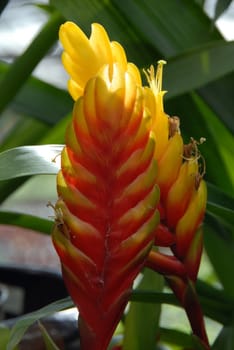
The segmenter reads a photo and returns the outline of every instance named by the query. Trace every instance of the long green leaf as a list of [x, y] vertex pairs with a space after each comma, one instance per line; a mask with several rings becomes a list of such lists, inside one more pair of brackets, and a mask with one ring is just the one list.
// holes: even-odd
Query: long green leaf
[[32, 72], [36, 66], [48, 51], [49, 49], [54, 43], [57, 38], [58, 29], [60, 25], [64, 20], [63, 16], [61, 16], [59, 12], [54, 12], [51, 16], [49, 20], [38, 35], [33, 41], [23, 54], [13, 63], [11, 67], [0, 81], [0, 89], [1, 93], [0, 106], [0, 114], [4, 109], [12, 100], [17, 93], [20, 88], [25, 82]]
[[[0, 349], [6, 349], [8, 341], [9, 341], [10, 333], [10, 329], [0, 325]], [[14, 347], [14, 349], [12, 350], [18, 350], [18, 347]]]
[[[17, 121], [12, 126], [7, 135], [3, 138], [0, 144], [0, 153], [11, 148], [15, 148], [15, 147], [33, 144], [37, 144], [42, 137], [48, 132], [49, 128], [47, 125], [36, 120], [29, 118], [19, 117]], [[0, 119], [5, 123], [12, 123], [8, 115], [4, 116]]]
[[172, 59], [168, 61], [168, 65], [165, 70], [164, 77], [164, 85], [168, 93], [168, 97], [173, 97], [198, 88], [225, 75], [234, 71], [234, 62], [229, 58], [234, 56], [234, 42], [219, 41], [208, 45], [202, 46], [195, 50], [185, 53], [182, 55], [176, 56]]
[[213, 215], [211, 216], [219, 217], [217, 218], [222, 219], [222, 222], [226, 221], [227, 226], [228, 225], [234, 225], [234, 198], [232, 193], [228, 194], [226, 193], [216, 186], [213, 185], [209, 183], [207, 184], [208, 190], [207, 212], [208, 213]]
[[55, 344], [53, 340], [48, 333], [46, 329], [41, 322], [38, 322], [39, 327], [42, 333], [42, 334], [46, 348], [46, 350], [59, 350], [59, 349], [56, 344]]
[[129, 0], [114, 0], [113, 2], [116, 8], [126, 17], [127, 21], [131, 24], [138, 35], [142, 37], [154, 48], [158, 51], [166, 58], [174, 56], [190, 48], [194, 48], [198, 46], [209, 42], [213, 40], [218, 40], [222, 38], [218, 31], [214, 28], [213, 33], [210, 29], [210, 20], [201, 8], [200, 6], [191, 1], [183, 0], [173, 1], [169, 0], [159, 1], [151, 0], [145, 1], [137, 0], [133, 1]]
[[224, 326], [215, 341], [211, 349], [214, 350], [233, 350], [234, 348], [234, 321], [232, 324], [228, 326]]
[[[232, 313], [234, 309], [234, 300], [221, 291], [217, 290], [210, 286], [206, 284], [199, 283], [198, 291], [199, 293], [199, 297], [203, 310], [204, 314], [210, 318], [222, 324], [227, 324], [231, 321]], [[161, 293], [153, 291], [149, 288], [148, 290], [134, 290], [130, 296], [130, 300], [135, 302], [139, 302], [150, 304], [166, 304], [181, 307], [176, 299], [173, 294], [169, 293]]]
[[232, 2], [232, 0], [217, 0], [215, 7], [214, 21], [215, 21], [222, 15], [224, 11], [228, 9], [228, 8]]
[[26, 228], [37, 231], [41, 233], [50, 234], [52, 230], [53, 222], [50, 220], [43, 219], [35, 216], [24, 214], [12, 212], [2, 211], [0, 211], [0, 223], [3, 224], [18, 226]]
[[40, 319], [44, 317], [46, 317], [56, 312], [69, 308], [73, 306], [73, 304], [70, 298], [69, 297], [58, 301], [54, 302], [47, 306], [42, 308], [41, 309], [26, 315], [17, 322], [13, 327], [11, 331], [9, 343], [8, 344], [6, 350], [13, 350], [16, 345], [20, 342], [23, 336], [29, 327], [35, 322]]
[[0, 3], [0, 15], [8, 3], [10, 1], [8, 0], [2, 0]]
[[15, 148], [5, 151], [0, 154], [0, 180], [6, 180], [24, 176], [43, 174], [57, 174], [60, 167], [58, 163], [58, 157], [62, 150], [63, 146], [61, 145], [43, 145], [39, 146], [24, 146]]
[[[21, 125], [18, 126], [17, 134], [11, 134], [0, 147], [0, 150], [6, 148], [19, 146], [25, 143], [28, 144], [32, 144], [34, 139], [34, 143], [45, 144], [55, 144], [64, 143], [66, 126], [70, 119], [70, 115], [68, 115], [59, 122], [53, 127], [49, 129], [42, 125], [36, 120], [32, 120], [21, 122]], [[21, 177], [19, 178], [15, 178], [11, 180], [1, 181], [0, 184], [0, 203], [4, 200], [13, 192], [24, 183], [28, 179], [25, 177]], [[45, 130], [49, 130], [46, 133]], [[38, 128], [38, 123], [40, 124]]]
[[[55, 87], [36, 78], [31, 76], [29, 77], [13, 100], [10, 101], [10, 108], [16, 112], [24, 115], [29, 116], [44, 122], [47, 124], [52, 125], [56, 123], [67, 114], [72, 110], [72, 106], [73, 102], [72, 99], [66, 91], [59, 88]], [[5, 74], [11, 69], [11, 65], [0, 63], [0, 78]]]
[[210, 183], [207, 183], [208, 193], [208, 199], [209, 203], [215, 203], [226, 207], [231, 209], [234, 208], [234, 193], [230, 191], [229, 193], [224, 192], [222, 189]]
[[[155, 342], [156, 334], [158, 330], [158, 326], [161, 309], [160, 304], [138, 303], [131, 303], [130, 308], [125, 320], [125, 330], [123, 344], [123, 350], [129, 350], [127, 349], [138, 350], [144, 349], [151, 350], [155, 350]], [[163, 287], [163, 282], [162, 277], [156, 274], [153, 271], [145, 269], [144, 273], [143, 278], [138, 288], [142, 290], [154, 289], [160, 291]]]
[[174, 329], [160, 328], [160, 333], [159, 333], [161, 341], [164, 341], [170, 344], [175, 345], [182, 346], [183, 348], [201, 350], [205, 350], [204, 346], [201, 344], [198, 338], [194, 336]]
[[234, 73], [217, 80], [213, 82], [198, 90], [198, 93], [205, 101], [210, 107], [219, 117], [229, 130], [234, 134], [234, 121], [233, 117], [234, 113], [233, 94], [233, 89]]
[[218, 216], [229, 223], [230, 225], [234, 225], [234, 210], [232, 209], [230, 209], [224, 206], [221, 206], [221, 205], [208, 202], [207, 205], [207, 211], [208, 213], [212, 213], [213, 215]]
[[216, 224], [216, 230], [215, 230], [209, 225], [205, 225], [204, 232], [204, 237], [206, 250], [208, 254], [210, 260], [223, 286], [226, 293], [234, 299], [234, 286], [233, 282], [232, 277], [234, 273], [233, 259], [234, 255], [234, 244], [233, 235], [226, 234], [225, 232], [222, 234], [215, 231], [219, 229]]

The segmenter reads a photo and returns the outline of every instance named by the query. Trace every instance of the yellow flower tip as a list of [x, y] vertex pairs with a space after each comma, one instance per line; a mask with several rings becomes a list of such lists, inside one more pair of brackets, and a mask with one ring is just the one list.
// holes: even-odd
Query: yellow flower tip
[[91, 33], [89, 37], [74, 23], [69, 21], [61, 25], [59, 32], [59, 38], [64, 50], [62, 57], [62, 63], [70, 78], [68, 85], [68, 90], [75, 101], [81, 96], [83, 95], [85, 86], [90, 79], [98, 75], [100, 70], [107, 65], [109, 66], [109, 71], [110, 79], [111, 81], [115, 63], [119, 64], [123, 71], [128, 72], [133, 76], [137, 85], [141, 85], [141, 79], [140, 74], [136, 66], [130, 63], [128, 63], [124, 48], [117, 42], [111, 42], [105, 29], [100, 23], [93, 23], [91, 26]]

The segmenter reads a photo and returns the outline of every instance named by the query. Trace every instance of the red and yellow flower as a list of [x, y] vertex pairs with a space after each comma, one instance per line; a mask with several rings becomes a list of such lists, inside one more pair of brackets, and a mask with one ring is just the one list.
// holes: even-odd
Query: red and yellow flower
[[[53, 241], [61, 262], [64, 280], [71, 296], [79, 310], [79, 323], [82, 349], [97, 350], [105, 350], [128, 301], [134, 279], [144, 266], [149, 266], [174, 281], [179, 278], [181, 282], [173, 284], [175, 293], [182, 281], [185, 287], [176, 294], [181, 299], [188, 281], [195, 281], [200, 261], [202, 242], [202, 234], [198, 230], [203, 218], [206, 202], [206, 187], [199, 169], [199, 154], [196, 141], [192, 140], [189, 146], [185, 146], [179, 130], [179, 119], [165, 114], [163, 106], [162, 75], [163, 61], [160, 61], [155, 75], [152, 66], [147, 74], [150, 87], [143, 87], [139, 71], [135, 65], [128, 62], [123, 48], [119, 43], [110, 41], [104, 28], [98, 24], [93, 24], [90, 39], [73, 23], [67, 22], [61, 26], [59, 35], [64, 49], [62, 57], [63, 63], [70, 76], [68, 89], [74, 100], [73, 116], [66, 133], [66, 142], [61, 159], [61, 169], [57, 177], [57, 187], [59, 198], [55, 207], [57, 216], [53, 233]], [[174, 256], [167, 256], [150, 249], [154, 244], [170, 246]]]
[[[105, 349], [120, 318], [126, 305], [133, 282], [143, 265], [154, 242], [155, 230], [159, 220], [157, 206], [159, 195], [155, 180], [157, 166], [154, 157], [154, 137], [149, 128], [150, 116], [145, 105], [144, 92], [139, 82], [138, 71], [133, 65], [127, 64], [123, 49], [117, 44], [110, 43], [104, 30], [100, 25], [94, 25], [90, 40], [73, 24], [68, 23], [61, 27], [60, 36], [66, 49], [63, 59], [65, 66], [70, 67], [70, 55], [75, 65], [76, 39], [82, 54], [77, 58], [79, 70], [76, 77], [76, 68], [69, 70], [74, 79], [70, 85], [70, 92], [76, 100], [73, 111], [73, 117], [66, 134], [66, 145], [61, 156], [61, 169], [57, 178], [57, 186], [59, 199], [56, 205], [56, 212], [60, 214], [53, 232], [54, 243], [61, 260], [64, 279], [68, 290], [79, 310], [80, 315], [79, 322], [83, 349]], [[84, 67], [92, 60], [92, 70], [87, 73]], [[103, 51], [101, 60], [99, 50]], [[101, 39], [103, 45], [97, 45]], [[80, 75], [82, 68], [84, 72]]]

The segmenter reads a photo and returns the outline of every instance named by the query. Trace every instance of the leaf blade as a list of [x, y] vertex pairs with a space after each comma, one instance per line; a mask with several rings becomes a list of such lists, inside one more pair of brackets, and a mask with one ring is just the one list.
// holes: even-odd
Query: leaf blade
[[28, 328], [30, 326], [36, 321], [41, 318], [46, 317], [54, 313], [68, 308], [73, 306], [72, 300], [68, 297], [52, 303], [36, 311], [26, 315], [17, 322], [13, 327], [10, 334], [10, 338], [7, 346], [7, 350], [13, 350], [16, 345], [18, 345], [24, 334]]
[[53, 222], [49, 220], [30, 215], [18, 213], [5, 211], [0, 211], [0, 223], [3, 224], [9, 225], [18, 226], [33, 230], [38, 231], [45, 234], [50, 234], [52, 230]]
[[[130, 308], [125, 320], [125, 328], [123, 344], [123, 350], [131, 349], [134, 350], [139, 350], [145, 348], [149, 349], [147, 350], [155, 349], [155, 337], [158, 327], [159, 319], [161, 311], [160, 304], [138, 303], [131, 303]], [[162, 289], [163, 285], [163, 281], [161, 276], [150, 270], [146, 269], [144, 272], [143, 278], [138, 287], [142, 291], [146, 290], [150, 288], [158, 291]]]
[[9, 70], [5, 74], [0, 82], [1, 99], [0, 100], [0, 114], [6, 107], [13, 99], [21, 87], [29, 77], [35, 67], [40, 61], [54, 43], [57, 38], [57, 33], [60, 25], [64, 20], [63, 16], [58, 12], [54, 12], [50, 17], [49, 21], [45, 25], [41, 31], [31, 44], [25, 51], [11, 66]]
[[19, 177], [32, 175], [45, 174], [57, 174], [60, 167], [55, 159], [61, 153], [63, 146], [61, 145], [42, 145], [38, 146], [26, 146], [18, 147], [5, 151], [0, 154], [0, 180], [7, 180]]

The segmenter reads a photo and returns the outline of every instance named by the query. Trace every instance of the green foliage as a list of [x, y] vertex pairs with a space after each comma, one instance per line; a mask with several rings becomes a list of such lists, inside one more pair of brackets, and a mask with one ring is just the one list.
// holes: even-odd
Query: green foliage
[[[51, 160], [62, 150], [60, 145], [47, 145], [64, 143], [64, 134], [72, 107], [72, 101], [67, 92], [33, 77], [31, 73], [56, 41], [59, 25], [66, 20], [73, 20], [88, 34], [92, 22], [100, 22], [106, 27], [111, 39], [120, 41], [126, 49], [129, 59], [144, 69], [159, 59], [166, 59], [164, 87], [168, 92], [165, 96], [165, 112], [180, 116], [182, 132], [187, 140], [192, 136], [196, 138], [206, 137], [207, 141], [201, 148], [201, 152], [206, 160], [206, 179], [208, 183], [208, 202], [204, 228], [205, 248], [221, 289], [217, 289], [205, 282], [198, 281], [197, 288], [202, 307], [206, 315], [224, 326], [214, 342], [212, 350], [233, 349], [234, 330], [233, 326], [234, 296], [233, 278], [234, 274], [233, 258], [234, 254], [234, 160], [233, 156], [234, 142], [233, 134], [234, 130], [233, 80], [234, 74], [234, 43], [225, 41], [213, 23], [228, 7], [231, 0], [216, 1], [215, 19], [209, 19], [203, 10], [203, 1], [171, 0], [158, 1], [124, 0], [103, 1], [63, 0], [51, 0], [48, 21], [42, 30], [21, 56], [12, 64], [0, 63], [0, 126], [2, 131], [7, 124], [11, 125], [7, 133], [1, 134], [0, 158], [0, 201], [4, 201], [31, 176], [38, 174], [55, 174], [59, 169]], [[134, 302], [126, 319], [126, 329], [129, 333], [125, 336], [124, 346], [133, 349], [144, 349], [148, 340], [147, 350], [155, 349], [150, 337], [146, 339], [147, 328], [159, 333], [161, 341], [179, 346], [199, 348], [198, 342], [187, 334], [173, 329], [166, 329], [159, 327], [160, 305], [165, 304], [177, 305], [175, 298], [171, 294], [161, 291], [159, 281], [155, 284], [148, 281], [135, 291], [130, 298]], [[19, 342], [27, 328], [38, 319], [71, 305], [71, 300], [63, 300], [27, 316], [13, 327], [7, 350], [13, 350]], [[0, 213], [0, 223], [15, 225], [36, 230], [48, 234], [53, 226], [51, 221], [22, 214], [2, 211]], [[0, 328], [0, 348], [5, 346], [10, 331]], [[4, 9], [7, 1], [2, 1], [0, 7], [0, 11]], [[50, 345], [50, 341], [42, 328], [46, 340]], [[48, 156], [48, 150], [52, 151], [52, 156]]]
[[[127, 314], [125, 321], [125, 330], [123, 344], [123, 350], [129, 350], [127, 349], [138, 350], [145, 348], [149, 349], [153, 349], [155, 345], [155, 335], [158, 331], [158, 327], [161, 309], [161, 304], [156, 305], [149, 303], [136, 303], [132, 302], [130, 306], [129, 312]], [[157, 275], [152, 271], [146, 269], [144, 272], [143, 277], [137, 289], [142, 291], [151, 289], [161, 291], [163, 287], [163, 281], [161, 276]]]
[[10, 149], [5, 151], [0, 154], [0, 181], [24, 176], [43, 174], [57, 174], [59, 166], [56, 162], [56, 158], [58, 157], [62, 150], [63, 146], [57, 145], [42, 145], [38, 146], [24, 146]]
[[232, 1], [233, 0], [217, 0], [216, 4], [215, 9], [214, 21], [218, 19], [223, 13], [223, 12], [227, 10], [230, 5]]
[[73, 304], [70, 298], [66, 298], [53, 303], [52, 303], [45, 307], [37, 311], [28, 314], [14, 325], [11, 331], [11, 337], [6, 350], [14, 350], [15, 346], [18, 345], [24, 334], [31, 325], [38, 320], [44, 317], [46, 317], [56, 312], [73, 306]]
[[[8, 342], [10, 338], [10, 329], [6, 327], [0, 326], [0, 345], [1, 349], [6, 349]], [[11, 349], [13, 350], [18, 350], [18, 347], [16, 346]]]
[[39, 323], [39, 327], [42, 333], [43, 338], [46, 348], [46, 350], [59, 350], [59, 349], [50, 336], [46, 330], [46, 329], [41, 322], [37, 322]]

